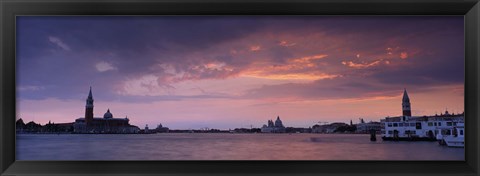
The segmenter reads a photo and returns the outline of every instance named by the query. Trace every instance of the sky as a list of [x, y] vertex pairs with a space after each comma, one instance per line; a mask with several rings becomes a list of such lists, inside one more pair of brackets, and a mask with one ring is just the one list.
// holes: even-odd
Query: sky
[[102, 117], [108, 108], [116, 118], [128, 117], [131, 124], [141, 127], [162, 124], [172, 129], [198, 129], [207, 127], [220, 129], [260, 127], [279, 115], [285, 126], [296, 127], [309, 127], [320, 122], [358, 122], [360, 118], [370, 121], [377, 121], [388, 116], [398, 116], [402, 114], [401, 103], [404, 88], [409, 92], [413, 116], [433, 115], [445, 112], [462, 113], [464, 108], [464, 16], [82, 16], [18, 16], [16, 22], [17, 118], [44, 124], [50, 121], [57, 123], [73, 122], [77, 118], [84, 117], [86, 99], [91, 85], [94, 101], [94, 117]]

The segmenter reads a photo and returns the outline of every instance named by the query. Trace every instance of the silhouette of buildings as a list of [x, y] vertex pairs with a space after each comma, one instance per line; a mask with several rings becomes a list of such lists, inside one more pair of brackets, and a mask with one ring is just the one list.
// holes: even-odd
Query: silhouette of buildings
[[106, 112], [103, 117], [94, 117], [93, 111], [94, 107], [93, 103], [94, 101], [92, 94], [91, 86], [90, 89], [89, 94], [86, 100], [85, 117], [76, 119], [73, 125], [74, 127], [74, 133], [137, 133], [140, 129], [136, 126], [130, 125], [128, 117], [122, 118], [114, 118], [112, 114], [108, 108], [107, 112]]
[[[349, 125], [345, 123], [341, 122], [333, 122], [335, 123], [320, 125], [316, 125], [312, 126], [312, 133], [336, 133], [338, 128], [348, 127]], [[344, 129], [343, 132], [345, 131]]]
[[268, 120], [268, 122], [266, 126], [265, 123], [261, 129], [261, 132], [264, 133], [285, 133], [286, 131], [285, 127], [279, 117], [278, 115], [277, 118], [274, 123], [273, 120]]
[[16, 121], [16, 132], [17, 134], [24, 133], [69, 133], [73, 132], [73, 122], [71, 123], [53, 123], [49, 121], [48, 123], [44, 125], [38, 124], [32, 121], [25, 124], [21, 118]]

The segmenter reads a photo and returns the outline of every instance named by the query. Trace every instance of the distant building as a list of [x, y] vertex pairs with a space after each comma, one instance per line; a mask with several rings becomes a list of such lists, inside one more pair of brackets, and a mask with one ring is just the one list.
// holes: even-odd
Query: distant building
[[93, 105], [94, 100], [93, 99], [91, 87], [90, 88], [89, 94], [86, 102], [85, 117], [76, 119], [73, 125], [74, 127], [74, 133], [138, 133], [140, 129], [137, 127], [129, 124], [129, 120], [127, 117], [123, 118], [114, 118], [112, 114], [108, 108], [107, 112], [104, 114], [103, 118], [99, 117], [94, 117], [93, 110], [94, 106]]
[[42, 126], [41, 124], [36, 124], [36, 123], [32, 121], [26, 124], [25, 124], [21, 118], [16, 121], [16, 131], [18, 134], [23, 133], [69, 133], [73, 132], [73, 122], [69, 123], [53, 123], [50, 121], [46, 124]]
[[272, 121], [274, 120], [268, 120], [268, 121], [267, 125], [264, 124], [261, 129], [261, 132], [264, 133], [285, 133], [286, 131], [285, 127], [279, 117], [278, 115], [277, 118], [275, 122]]
[[371, 122], [373, 121], [366, 123], [365, 122], [356, 124], [356, 133], [368, 133], [371, 131], [369, 130], [381, 131], [383, 124], [379, 122]]
[[169, 128], [167, 127], [165, 127], [161, 124], [160, 124], [155, 128], [149, 128], [147, 123], [144, 129], [140, 129], [139, 133], [144, 134], [162, 133], [166, 133], [170, 132]]
[[156, 129], [156, 132], [159, 133], [168, 133], [169, 132], [169, 128], [167, 127], [165, 127], [161, 124], [159, 124]]
[[286, 127], [286, 133], [310, 133], [312, 132], [312, 128], [295, 127]]
[[340, 122], [336, 122], [334, 123], [323, 125], [314, 125], [312, 128], [312, 133], [332, 133], [336, 132], [337, 129], [341, 127], [345, 127], [349, 125], [348, 124]]

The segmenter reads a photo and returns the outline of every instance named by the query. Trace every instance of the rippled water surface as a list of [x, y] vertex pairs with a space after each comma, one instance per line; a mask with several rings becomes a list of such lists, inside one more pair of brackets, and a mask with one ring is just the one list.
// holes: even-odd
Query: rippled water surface
[[440, 146], [435, 142], [396, 142], [382, 141], [378, 135], [376, 142], [370, 142], [369, 135], [339, 134], [216, 134], [194, 133], [190, 134], [184, 133], [164, 133], [160, 134], [131, 134], [127, 135], [105, 134], [98, 135], [64, 134], [57, 135], [49, 134], [17, 134], [17, 160], [24, 160], [464, 160], [464, 148], [451, 148]]

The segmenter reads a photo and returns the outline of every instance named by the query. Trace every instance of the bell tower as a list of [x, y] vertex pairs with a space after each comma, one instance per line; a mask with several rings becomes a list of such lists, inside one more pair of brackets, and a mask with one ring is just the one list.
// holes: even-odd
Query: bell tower
[[407, 93], [406, 89], [404, 89], [403, 99], [402, 100], [402, 104], [403, 116], [407, 116], [410, 117], [411, 115], [411, 106], [409, 97]]
[[93, 99], [91, 87], [90, 88], [90, 89], [88, 97], [86, 100], [86, 104], [85, 117], [85, 121], [87, 126], [89, 126], [93, 120], [93, 106], [94, 108], [93, 104], [94, 100]]

